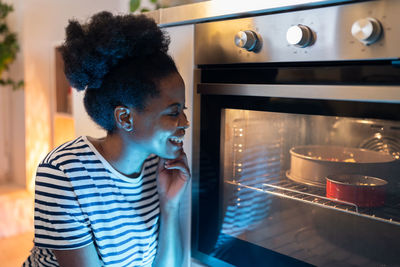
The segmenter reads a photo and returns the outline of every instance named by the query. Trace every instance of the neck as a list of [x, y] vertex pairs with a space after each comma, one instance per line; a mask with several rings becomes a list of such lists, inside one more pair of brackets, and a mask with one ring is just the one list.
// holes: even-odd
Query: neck
[[109, 162], [112, 167], [122, 174], [129, 177], [135, 178], [139, 176], [141, 172], [143, 164], [149, 154], [140, 149], [137, 145], [133, 144], [118, 134], [109, 134], [104, 138], [100, 139], [96, 139], [92, 138], [90, 140], [96, 148], [101, 155]]

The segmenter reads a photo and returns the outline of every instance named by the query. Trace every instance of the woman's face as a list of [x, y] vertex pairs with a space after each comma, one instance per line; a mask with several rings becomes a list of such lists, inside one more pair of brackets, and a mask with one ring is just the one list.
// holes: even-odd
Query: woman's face
[[133, 110], [133, 130], [131, 133], [131, 137], [135, 144], [136, 148], [139, 148], [148, 153], [155, 154], [166, 159], [174, 159], [179, 155], [183, 145], [183, 138], [185, 133], [185, 129], [189, 127], [189, 123], [184, 113], [185, 105], [185, 88], [184, 83], [179, 73], [173, 73], [159, 81], [159, 88], [160, 94], [153, 98], [149, 98], [146, 106], [144, 110], [140, 112]]

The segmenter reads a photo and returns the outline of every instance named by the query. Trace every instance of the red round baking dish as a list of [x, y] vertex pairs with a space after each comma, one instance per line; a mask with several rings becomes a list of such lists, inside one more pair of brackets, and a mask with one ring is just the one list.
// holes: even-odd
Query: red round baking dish
[[360, 207], [378, 207], [384, 205], [385, 199], [385, 190], [387, 183], [385, 180], [378, 178], [369, 176], [354, 174], [339, 174], [337, 175], [328, 175], [326, 178], [326, 195], [328, 198], [335, 199], [355, 204]]

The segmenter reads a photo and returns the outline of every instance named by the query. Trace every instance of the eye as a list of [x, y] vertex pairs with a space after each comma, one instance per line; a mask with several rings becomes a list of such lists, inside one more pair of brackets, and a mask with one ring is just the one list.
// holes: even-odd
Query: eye
[[173, 117], [178, 117], [180, 114], [180, 110], [179, 108], [175, 108], [171, 110], [170, 111], [167, 115]]
[[168, 114], [168, 116], [174, 117], [178, 117], [180, 114], [182, 112], [187, 109], [187, 107], [183, 107], [182, 110], [175, 110]]

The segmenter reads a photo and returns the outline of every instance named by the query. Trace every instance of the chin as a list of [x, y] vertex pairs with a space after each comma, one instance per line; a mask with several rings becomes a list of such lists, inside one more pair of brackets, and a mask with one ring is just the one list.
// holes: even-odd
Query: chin
[[174, 159], [178, 158], [178, 157], [181, 153], [182, 149], [178, 149], [180, 150], [172, 151], [168, 151], [167, 153], [163, 153], [163, 155], [158, 155], [162, 158], [167, 159]]

